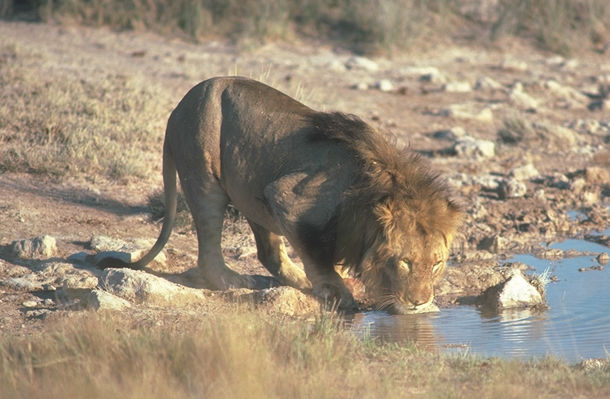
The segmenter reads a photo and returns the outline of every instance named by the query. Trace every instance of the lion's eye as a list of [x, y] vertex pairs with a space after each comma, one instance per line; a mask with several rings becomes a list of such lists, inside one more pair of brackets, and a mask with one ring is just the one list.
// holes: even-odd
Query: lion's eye
[[409, 260], [405, 259], [401, 259], [400, 262], [400, 268], [407, 272], [410, 272], [411, 268], [411, 264], [410, 264]]
[[442, 261], [440, 261], [433, 265], [433, 273], [437, 273], [441, 268], [444, 262]]

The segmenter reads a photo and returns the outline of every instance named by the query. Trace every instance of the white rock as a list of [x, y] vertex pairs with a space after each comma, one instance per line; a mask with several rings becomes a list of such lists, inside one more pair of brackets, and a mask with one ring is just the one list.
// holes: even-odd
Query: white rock
[[489, 77], [483, 77], [478, 79], [475, 85], [475, 89], [478, 90], [501, 90], [504, 88], [502, 84], [493, 79]]
[[378, 64], [374, 61], [368, 58], [358, 56], [354, 56], [349, 58], [346, 62], [345, 66], [349, 69], [355, 70], [358, 69], [367, 71], [372, 72], [379, 70]]
[[578, 102], [584, 104], [588, 103], [589, 99], [586, 95], [575, 89], [571, 87], [562, 85], [556, 81], [552, 80], [549, 80], [544, 83], [544, 88], [546, 89], [554, 95], [560, 97]]
[[508, 98], [509, 102], [513, 105], [523, 109], [530, 110], [535, 110], [539, 107], [538, 101], [523, 91], [523, 87], [521, 83], [516, 83], [509, 93]]
[[[132, 239], [127, 241], [100, 235], [92, 237], [90, 244], [91, 249], [99, 252], [93, 257], [93, 262], [97, 263], [103, 258], [110, 256], [121, 260], [125, 262], [133, 262], [139, 259], [151, 249], [155, 241], [148, 239]], [[164, 251], [161, 251], [152, 261], [164, 266], [167, 261], [167, 257]]]
[[361, 91], [368, 90], [369, 86], [367, 83], [363, 82], [359, 82], [359, 83], [352, 85], [351, 88], [355, 90], [359, 90]]
[[155, 305], [180, 306], [198, 302], [206, 299], [206, 295], [204, 290], [190, 288], [173, 283], [167, 280], [139, 270], [123, 269], [106, 269], [100, 278], [100, 287], [111, 294], [118, 296], [131, 302]]
[[375, 87], [379, 90], [384, 92], [388, 92], [394, 90], [394, 86], [390, 80], [387, 79], [383, 79], [378, 81], [375, 85]]
[[480, 109], [476, 106], [472, 104], [453, 104], [448, 107], [441, 109], [440, 115], [456, 119], [476, 120], [483, 122], [489, 122], [493, 121], [493, 114], [490, 108], [487, 107]]
[[56, 238], [46, 235], [30, 239], [22, 240], [13, 242], [12, 246], [12, 250], [15, 255], [16, 256], [23, 259], [49, 259], [57, 254]]
[[33, 300], [27, 300], [22, 303], [23, 306], [27, 308], [33, 308], [37, 306], [38, 306], [38, 302], [37, 302]]
[[131, 304], [126, 300], [102, 290], [98, 289], [94, 289], [85, 297], [84, 301], [84, 305], [91, 308], [95, 310], [115, 310], [120, 311], [125, 309], [131, 307]]
[[515, 71], [524, 72], [528, 70], [528, 64], [524, 61], [517, 60], [510, 58], [506, 58], [501, 62], [499, 67], [504, 70], [507, 71]]
[[495, 154], [495, 145], [492, 141], [476, 139], [469, 136], [466, 136], [459, 139], [454, 146], [454, 150], [458, 156], [462, 157], [478, 159], [493, 157]]
[[533, 164], [529, 163], [526, 165], [512, 169], [508, 175], [512, 177], [519, 180], [526, 180], [538, 177], [540, 176], [540, 174]]
[[432, 83], [439, 83], [440, 81], [444, 82], [444, 78], [442, 73], [440, 72], [438, 68], [429, 66], [408, 66], [400, 69], [399, 73], [408, 77], [414, 77], [422, 79], [428, 81]]
[[450, 82], [448, 83], [447, 83], [442, 86], [442, 90], [449, 93], [468, 93], [472, 91], [472, 88], [469, 82]]
[[509, 278], [503, 285], [497, 296], [497, 307], [502, 309], [526, 307], [539, 305], [543, 305], [545, 302], [539, 291], [527, 281], [520, 270], [515, 269]]

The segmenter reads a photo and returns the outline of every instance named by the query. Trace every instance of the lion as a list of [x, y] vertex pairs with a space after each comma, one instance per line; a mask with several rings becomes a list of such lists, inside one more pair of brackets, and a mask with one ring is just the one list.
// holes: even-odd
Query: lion
[[[357, 304], [336, 268], [346, 269], [360, 279], [378, 307], [398, 313], [406, 313], [429, 304], [434, 298], [433, 286], [443, 271], [462, 212], [437, 174], [433, 173], [418, 155], [408, 150], [400, 151], [372, 127], [354, 115], [319, 112], [262, 83], [242, 77], [217, 77], [202, 82], [192, 88], [177, 105], [168, 120], [163, 150], [163, 172], [165, 216], [160, 235], [151, 250], [138, 261], [126, 263], [114, 258], [103, 258], [97, 266], [141, 269], [156, 256], [168, 241], [176, 215], [177, 191], [176, 171], [195, 224], [198, 242], [198, 269], [211, 288], [257, 287], [257, 278], [236, 273], [226, 265], [221, 252], [221, 235], [225, 209], [230, 202], [245, 216], [254, 234], [258, 259], [279, 282], [313, 294], [344, 309], [353, 309]], [[290, 243], [304, 264], [304, 270], [296, 266], [287, 255], [282, 236]]]

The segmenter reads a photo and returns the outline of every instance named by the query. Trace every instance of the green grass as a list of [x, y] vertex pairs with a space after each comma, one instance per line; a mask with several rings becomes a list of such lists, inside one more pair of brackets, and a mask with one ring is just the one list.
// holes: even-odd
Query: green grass
[[0, 398], [55, 398], [60, 397], [115, 398], [192, 398], [196, 397], [239, 398], [312, 398], [445, 397], [516, 398], [605, 397], [610, 394], [610, 371], [607, 366], [587, 372], [550, 358], [531, 362], [504, 361], [497, 359], [485, 359], [470, 355], [447, 355], [421, 350], [409, 344], [385, 344], [370, 339], [361, 341], [343, 328], [341, 322], [327, 314], [320, 315], [313, 323], [263, 314], [243, 308], [236, 308], [220, 314], [178, 317], [168, 320], [148, 316], [141, 320], [124, 315], [86, 313], [58, 321], [41, 334], [24, 338], [5, 336], [0, 339]]

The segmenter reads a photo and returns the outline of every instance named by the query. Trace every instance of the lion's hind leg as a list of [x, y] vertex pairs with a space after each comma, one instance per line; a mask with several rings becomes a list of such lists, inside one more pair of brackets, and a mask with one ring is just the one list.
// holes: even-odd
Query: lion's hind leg
[[285, 245], [281, 237], [269, 231], [263, 227], [249, 220], [248, 220], [256, 241], [258, 258], [268, 271], [274, 275], [282, 285], [288, 285], [301, 290], [307, 290], [311, 289], [311, 285], [304, 272], [293, 263], [287, 255]]
[[182, 181], [183, 190], [195, 223], [198, 242], [198, 266], [200, 272], [210, 288], [222, 290], [230, 288], [248, 288], [255, 289], [266, 288], [270, 286], [270, 279], [263, 276], [256, 276], [242, 275], [229, 268], [225, 263], [221, 247], [222, 229], [225, 210], [229, 200], [227, 196], [217, 182], [210, 182], [195, 174], [191, 174]]

